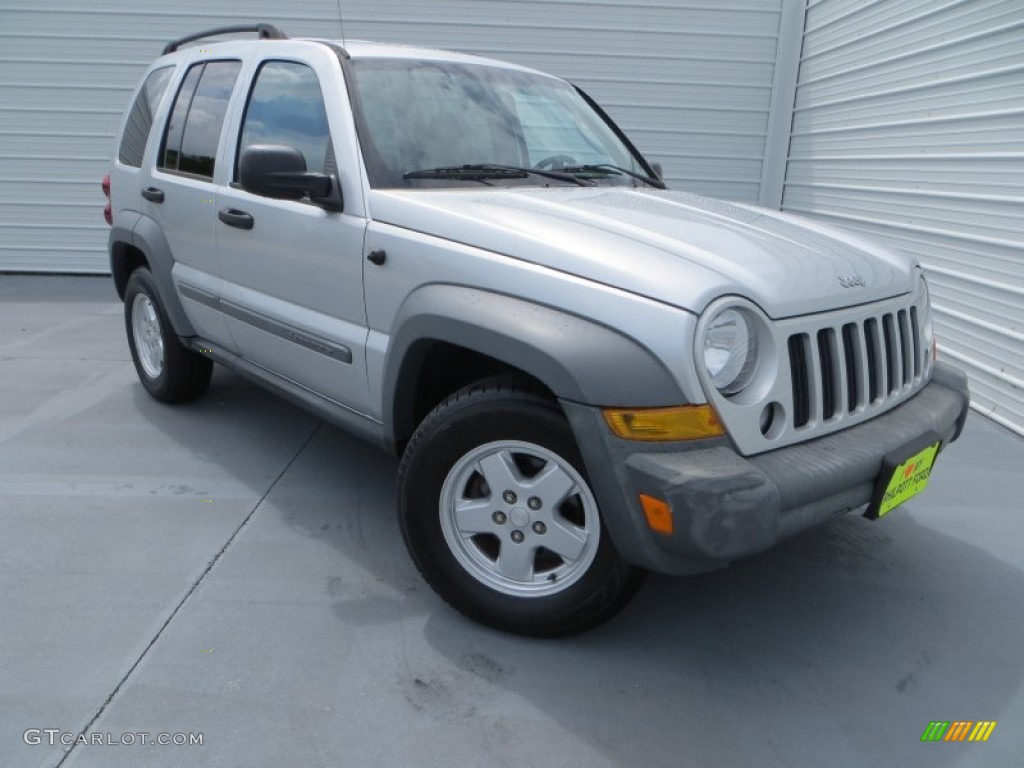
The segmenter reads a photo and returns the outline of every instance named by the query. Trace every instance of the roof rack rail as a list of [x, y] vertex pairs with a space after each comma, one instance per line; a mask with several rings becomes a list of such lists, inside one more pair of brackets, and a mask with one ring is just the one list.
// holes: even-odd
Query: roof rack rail
[[205, 38], [225, 34], [252, 32], [257, 32], [260, 39], [288, 39], [287, 35], [280, 29], [274, 25], [263, 23], [254, 24], [227, 26], [215, 28], [181, 38], [168, 43], [163, 50], [162, 55], [176, 51], [184, 44]]

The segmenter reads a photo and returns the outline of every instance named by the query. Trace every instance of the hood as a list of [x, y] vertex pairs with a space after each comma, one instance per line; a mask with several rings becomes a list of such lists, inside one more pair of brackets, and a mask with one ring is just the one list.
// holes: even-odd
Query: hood
[[770, 317], [779, 318], [830, 310], [883, 299], [913, 290], [914, 261], [842, 230], [785, 214], [680, 192], [626, 188], [532, 187], [524, 188], [374, 190], [370, 199], [372, 219], [512, 257], [613, 286], [697, 313], [721, 295], [741, 295], [757, 303]]

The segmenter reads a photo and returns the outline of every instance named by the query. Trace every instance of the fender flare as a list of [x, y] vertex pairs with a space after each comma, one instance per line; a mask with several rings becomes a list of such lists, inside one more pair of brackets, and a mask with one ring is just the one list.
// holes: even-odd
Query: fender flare
[[445, 342], [482, 354], [523, 371], [541, 382], [558, 398], [591, 405], [645, 407], [678, 405], [686, 400], [678, 384], [664, 364], [641, 343], [608, 326], [557, 309], [487, 290], [437, 283], [417, 290], [406, 299], [396, 315], [384, 365], [382, 400], [386, 434], [395, 437], [412, 433], [414, 416], [413, 407], [415, 388], [422, 363], [433, 342]]
[[128, 278], [124, 261], [123, 244], [129, 244], [142, 252], [148, 263], [155, 282], [161, 302], [175, 332], [180, 337], [196, 336], [196, 332], [188, 319], [174, 285], [172, 275], [174, 259], [169, 246], [158, 224], [150, 217], [130, 211], [117, 214], [108, 239], [112, 273], [120, 295]]
[[129, 258], [125, 251], [125, 247], [133, 244], [132, 237], [132, 231], [142, 214], [134, 211], [121, 211], [115, 213], [108, 237], [108, 253], [110, 269], [118, 296], [123, 300], [125, 288], [129, 276], [128, 271]]

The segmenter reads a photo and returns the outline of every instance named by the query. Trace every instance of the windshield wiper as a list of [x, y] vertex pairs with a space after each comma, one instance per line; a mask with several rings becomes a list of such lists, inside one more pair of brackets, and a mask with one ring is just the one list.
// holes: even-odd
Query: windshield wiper
[[593, 185], [591, 181], [582, 179], [570, 172], [557, 171], [496, 164], [469, 164], [460, 166], [431, 168], [412, 171], [403, 174], [403, 179], [427, 179], [431, 178], [446, 179], [473, 179], [477, 180], [491, 178], [525, 178], [531, 175], [535, 175], [584, 186]]
[[610, 164], [588, 164], [563, 168], [559, 170], [569, 173], [577, 173], [596, 172], [608, 174], [612, 174], [617, 173], [624, 174], [660, 189], [667, 189], [665, 183], [659, 179], [649, 176], [621, 167]]
[[[440, 168], [424, 169], [403, 173], [403, 179], [427, 179], [476, 181], [489, 186], [493, 186], [488, 178], [497, 178], [496, 174], [489, 174], [478, 171], [471, 171], [461, 168], [452, 168], [438, 167]], [[525, 174], [514, 174], [506, 177], [513, 178], [525, 178]]]

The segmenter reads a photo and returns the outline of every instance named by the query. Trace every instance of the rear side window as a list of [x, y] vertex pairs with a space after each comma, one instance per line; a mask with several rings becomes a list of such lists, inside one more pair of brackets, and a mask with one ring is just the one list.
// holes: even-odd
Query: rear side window
[[[330, 136], [326, 112], [319, 82], [312, 68], [299, 63], [283, 61], [268, 61], [261, 66], [252, 89], [243, 122], [239, 145], [238, 158], [249, 147], [256, 144], [282, 145], [297, 149], [304, 157], [307, 170], [320, 173], [334, 171], [329, 160]], [[237, 162], [235, 176], [237, 181]]]
[[214, 172], [216, 152], [230, 96], [241, 65], [239, 61], [217, 61], [195, 64], [190, 68], [179, 89], [166, 129], [159, 167], [165, 170], [181, 172], [212, 179]]
[[136, 167], [141, 167], [147, 141], [152, 127], [154, 116], [160, 104], [173, 72], [173, 66], [166, 66], [155, 70], [147, 77], [132, 106], [123, 132], [118, 155], [120, 163]]
[[168, 170], [177, 170], [181, 143], [188, 111], [203, 68], [205, 64], [198, 64], [192, 66], [188, 71], [180, 87], [170, 114], [165, 134], [159, 164], [160, 168]]

